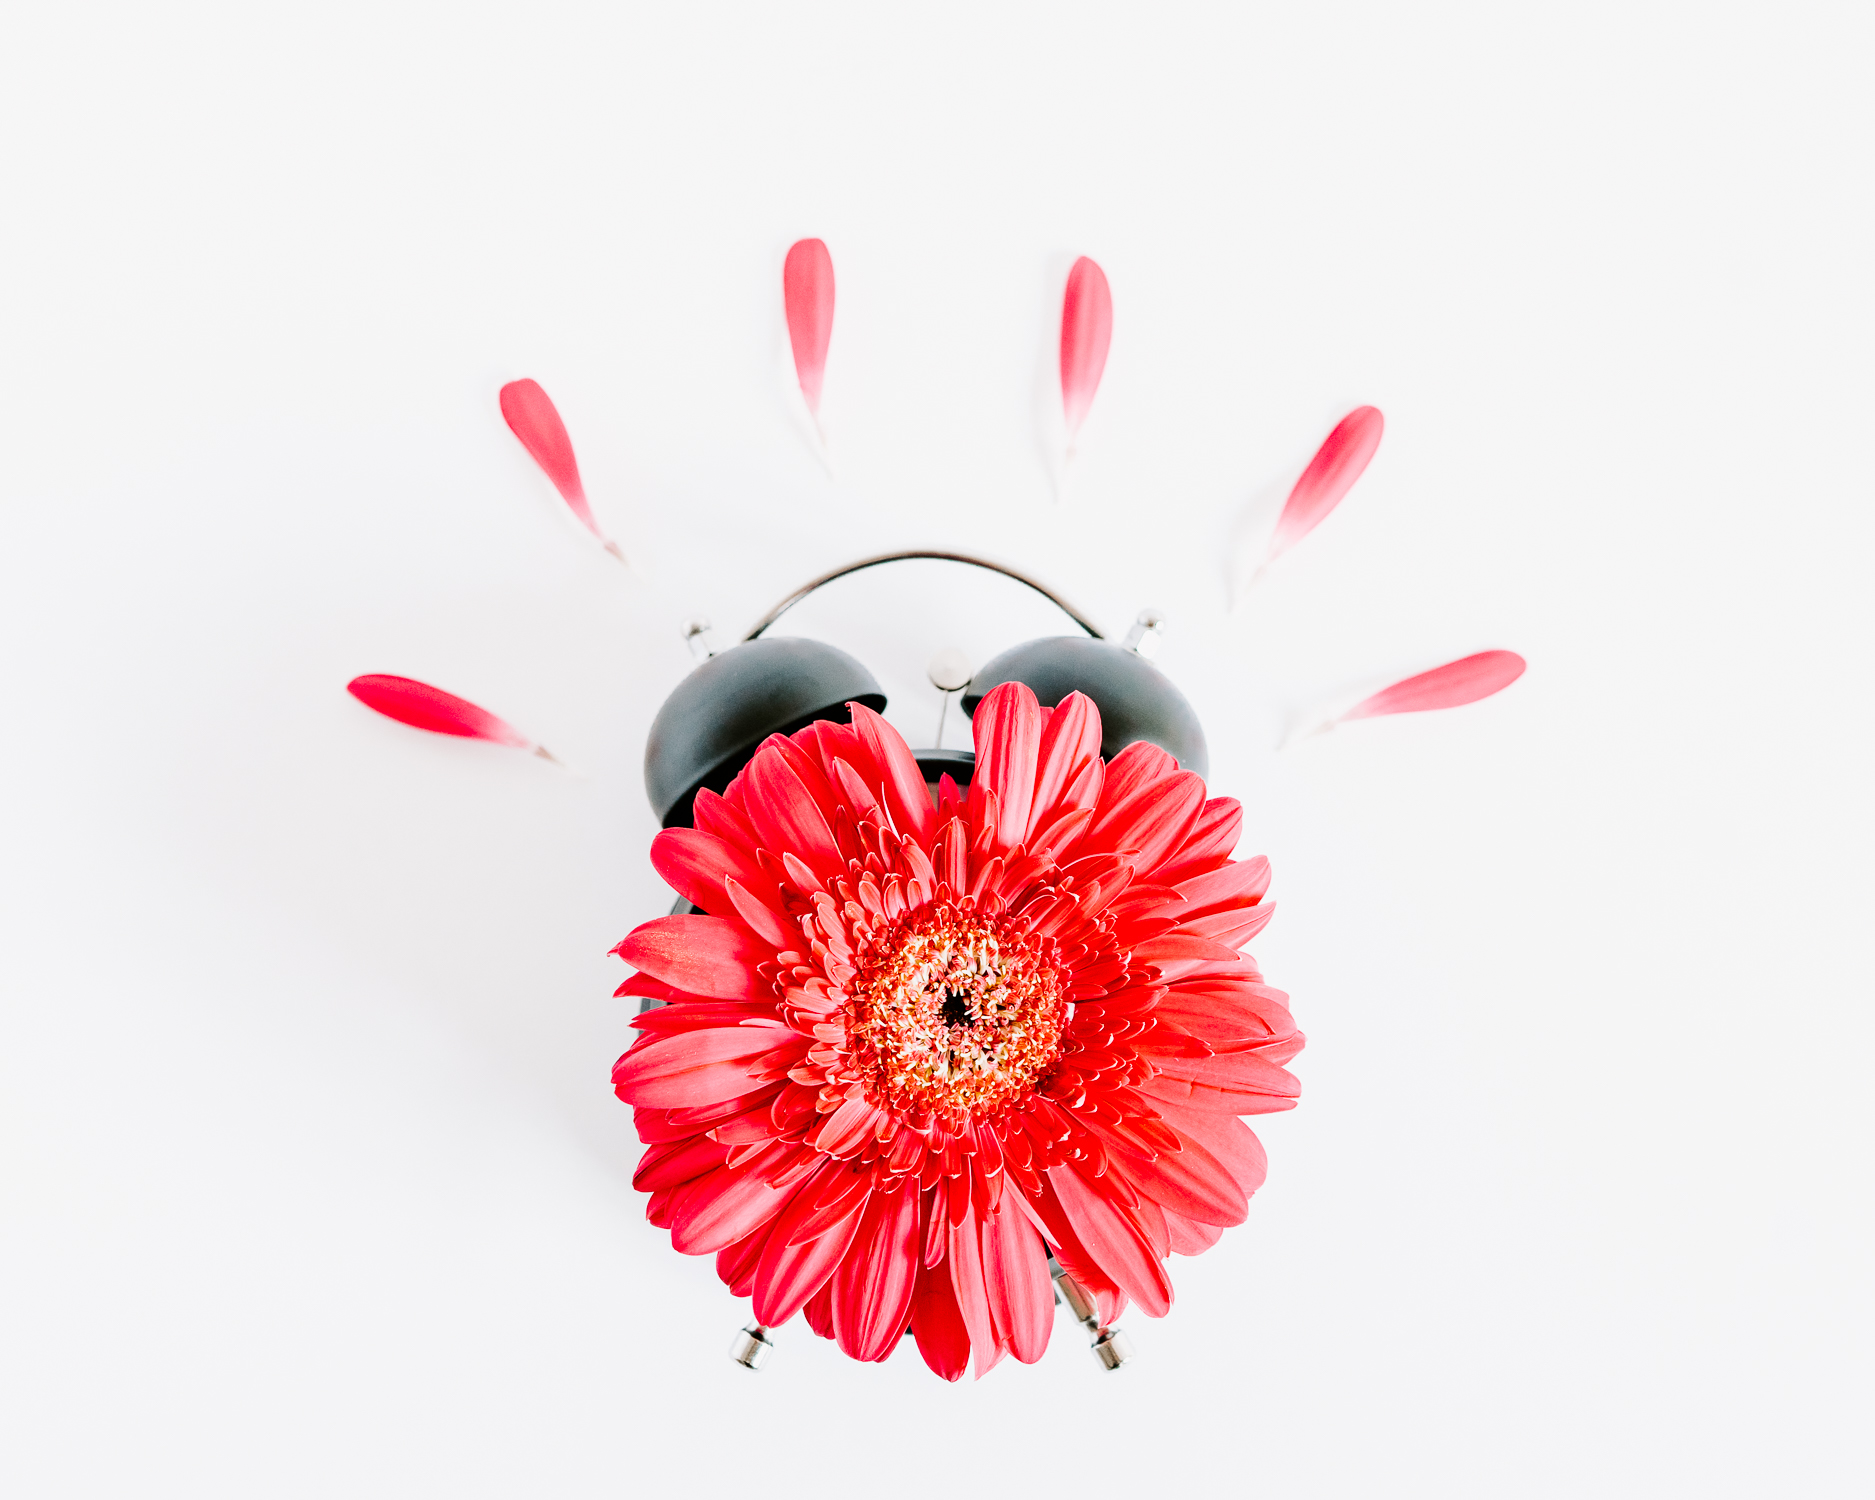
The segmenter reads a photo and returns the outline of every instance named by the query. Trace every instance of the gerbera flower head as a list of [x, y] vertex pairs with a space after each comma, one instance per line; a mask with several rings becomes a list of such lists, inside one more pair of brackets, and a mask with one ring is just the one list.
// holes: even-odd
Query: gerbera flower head
[[1262, 1148], [1239, 1116], [1293, 1107], [1298, 1085], [1283, 1066], [1303, 1046], [1284, 1002], [1240, 949], [1269, 919], [1267, 861], [1232, 862], [1242, 811], [1157, 747], [1140, 741], [1103, 763], [1098, 709], [1079, 693], [1048, 710], [1019, 682], [989, 692], [975, 712], [976, 768], [966, 792], [944, 777], [935, 805], [907, 743], [877, 714], [853, 704], [851, 724], [824, 722], [767, 741], [722, 796], [698, 794], [693, 828], [662, 831], [652, 846], [654, 866], [699, 912], [644, 922], [614, 950], [639, 971], [619, 991], [668, 1002], [638, 1017], [641, 1036], [613, 1072], [647, 1147], [634, 1180], [680, 1252], [716, 1254], [720, 1276], [771, 1327], [799, 1313], [856, 1360], [885, 1360], [909, 1328], [930, 1368], [955, 1381], [974, 1357], [979, 1376], [1006, 1354], [1031, 1363], [1043, 1354], [1053, 1321], [1050, 1253], [1112, 1323], [1130, 1300], [1155, 1317], [1172, 1305], [1167, 1255], [1199, 1253], [1244, 1217], [1265, 1168]]

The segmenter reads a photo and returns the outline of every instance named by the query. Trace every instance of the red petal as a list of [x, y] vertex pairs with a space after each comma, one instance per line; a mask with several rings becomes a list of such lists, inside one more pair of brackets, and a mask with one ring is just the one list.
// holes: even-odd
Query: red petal
[[1061, 863], [1075, 851], [1093, 815], [1093, 803], [1099, 795], [1102, 766], [1097, 762], [1085, 768], [1069, 790], [1064, 801], [1085, 803], [1085, 805], [1068, 806], [1051, 820], [1032, 829], [1025, 842], [1033, 851], [1048, 853], [1054, 862]]
[[1153, 1020], [1200, 1041], [1214, 1052], [1234, 1052], [1256, 1046], [1293, 1028], [1286, 1008], [1263, 1001], [1253, 991], [1258, 987], [1246, 985], [1233, 989], [1220, 986], [1190, 993], [1174, 985], [1153, 1011]]
[[843, 1352], [860, 1361], [880, 1361], [891, 1355], [907, 1324], [917, 1271], [918, 1194], [908, 1185], [891, 1194], [873, 1194], [849, 1252], [832, 1279], [835, 1336]]
[[797, 743], [813, 747], [814, 753], [824, 774], [831, 778], [835, 760], [843, 759], [854, 765], [863, 757], [863, 748], [853, 726], [823, 719], [810, 723], [793, 736]]
[[1173, 932], [1139, 944], [1131, 951], [1134, 961], [1156, 965], [1164, 981], [1174, 980], [1204, 964], [1234, 964], [1242, 961], [1237, 951], [1209, 939]]
[[1150, 1316], [1161, 1317], [1170, 1309], [1173, 1291], [1163, 1266], [1140, 1229], [1098, 1186], [1088, 1184], [1071, 1165], [1050, 1168], [1047, 1175], [1068, 1218], [1085, 1249], [1109, 1278]]
[[1490, 650], [1460, 659], [1396, 683], [1360, 703], [1341, 717], [1345, 720], [1448, 708], [1468, 704], [1493, 695], [1517, 680], [1527, 668], [1523, 657], [1507, 650]]
[[783, 758], [801, 781], [810, 798], [831, 823], [833, 809], [839, 802], [829, 772], [822, 763], [818, 751], [820, 723], [812, 723], [792, 737], [778, 734], [772, 735], [763, 743]]
[[362, 703], [383, 715], [410, 726], [445, 735], [476, 738], [521, 749], [536, 749], [534, 743], [507, 723], [473, 703], [422, 682], [389, 674], [368, 674], [354, 678], [346, 689]]
[[961, 818], [954, 816], [947, 820], [934, 843], [932, 862], [938, 880], [960, 894], [968, 890], [969, 867], [968, 862], [969, 834]]
[[649, 975], [635, 972], [614, 991], [614, 997], [647, 997], [667, 1001], [682, 997], [682, 992]]
[[1274, 1037], [1243, 1050], [1254, 1053], [1258, 1057], [1272, 1064], [1285, 1065], [1303, 1050], [1307, 1040], [1299, 1030], [1294, 1030], [1286, 1035]]
[[1300, 1083], [1283, 1068], [1254, 1053], [1234, 1052], [1203, 1057], [1171, 1056], [1155, 1053], [1151, 1057], [1152, 1064], [1160, 1074], [1247, 1096], [1293, 1099], [1299, 1096]]
[[776, 888], [750, 855], [714, 835], [687, 827], [662, 830], [653, 840], [650, 859], [660, 875], [674, 891], [708, 914], [725, 918], [732, 914], [724, 883], [726, 877], [736, 878], [744, 887], [770, 897]]
[[787, 1244], [805, 1244], [835, 1228], [846, 1216], [857, 1216], [863, 1206], [863, 1196], [835, 1196], [833, 1201], [840, 1205], [838, 1212], [827, 1214], [818, 1206], [830, 1184], [859, 1176], [843, 1170], [839, 1165], [822, 1160], [803, 1184], [803, 1189], [776, 1220], [776, 1230]]
[[1040, 846], [1029, 836], [1057, 821], [1063, 814], [1080, 805], [1092, 806], [1098, 796], [1099, 780], [1081, 779], [1077, 784], [1091, 796], [1087, 804], [1079, 804], [1068, 795], [1089, 766], [1098, 762], [1102, 731], [1098, 708], [1084, 695], [1076, 691], [1066, 696], [1050, 715], [1038, 751], [1033, 802], [1023, 841], [1032, 849]]
[[818, 1186], [813, 1204], [803, 1210], [790, 1225], [788, 1238], [793, 1243], [806, 1243], [831, 1229], [849, 1215], [860, 1211], [871, 1194], [871, 1171], [859, 1162], [838, 1165], [832, 1173], [820, 1173], [817, 1177]]
[[968, 1368], [971, 1343], [952, 1285], [949, 1266], [941, 1262], [935, 1269], [921, 1268], [912, 1301], [911, 1326], [921, 1354], [932, 1371], [948, 1381], [959, 1381]]
[[1112, 331], [1112, 306], [1109, 286], [1103, 271], [1092, 259], [1080, 257], [1069, 273], [1064, 295], [1060, 342], [1060, 374], [1064, 412], [1070, 439], [1079, 431], [1096, 393], [1108, 355]]
[[969, 791], [970, 822], [973, 830], [981, 831], [992, 793], [997, 807], [996, 825], [992, 833], [992, 850], [1007, 851], [1021, 842], [1027, 830], [1035, 786], [1041, 727], [1039, 704], [1032, 690], [1017, 681], [997, 685], [978, 703], [972, 721], [977, 760]]
[[1251, 941], [1271, 920], [1276, 909], [1276, 902], [1264, 902], [1255, 906], [1220, 912], [1194, 919], [1181, 920], [1178, 930], [1186, 935], [1208, 939], [1234, 951]]
[[632, 1180], [634, 1188], [647, 1193], [681, 1185], [722, 1166], [728, 1148], [705, 1136], [695, 1136], [684, 1140], [659, 1143], [648, 1148], [641, 1158]]
[[1199, 1223], [1227, 1227], [1243, 1223], [1248, 1213], [1247, 1194], [1229, 1168], [1193, 1139], [1186, 1137], [1182, 1151], [1163, 1153], [1152, 1162], [1130, 1169], [1130, 1177], [1139, 1189], [1161, 1205], [1169, 1218], [1174, 1214]]
[[542, 388], [532, 379], [522, 379], [503, 386], [499, 396], [502, 413], [512, 431], [555, 487], [575, 515], [596, 538], [605, 539], [589, 507], [569, 437], [558, 412]]
[[640, 925], [614, 949], [627, 963], [691, 994], [724, 999], [753, 999], [772, 990], [756, 977], [756, 964], [774, 959], [774, 950], [751, 936], [740, 923], [709, 916], [679, 915], [653, 919]]
[[1179, 981], [1171, 985], [1168, 1001], [1187, 1009], [1206, 1006], [1229, 1008], [1248, 1017], [1248, 1026], [1243, 1035], [1261, 1040], [1270, 1035], [1286, 1034], [1294, 1029], [1293, 1019], [1287, 1007], [1287, 994], [1252, 977], [1206, 975]]
[[673, 1003], [642, 1013], [629, 1023], [632, 1027], [662, 1035], [669, 1035], [712, 1027], [739, 1026], [746, 1022], [754, 1024], [780, 1025], [772, 998], [747, 1001], [706, 1000], [676, 991], [652, 979], [648, 984], [669, 992], [662, 997]]
[[699, 791], [693, 806], [693, 824], [698, 831], [710, 834], [753, 858], [761, 843], [743, 811], [723, 797], [705, 788]]
[[936, 813], [928, 798], [924, 778], [909, 747], [897, 730], [863, 704], [851, 704], [852, 727], [874, 761], [890, 813], [899, 832], [917, 839], [922, 846], [929, 848], [937, 826]]
[[830, 1282], [805, 1305], [803, 1312], [805, 1319], [814, 1332], [820, 1337], [831, 1340], [834, 1336], [832, 1302], [832, 1286]]
[[1206, 801], [1203, 781], [1195, 773], [1181, 771], [1149, 782], [1123, 801], [1110, 802], [1106, 793], [1081, 847], [1086, 851], [1135, 851], [1138, 877], [1145, 880], [1181, 850]]
[[[954, 1296], [975, 1357], [976, 1378], [981, 1379], [1002, 1357], [1003, 1351], [997, 1339], [982, 1267], [979, 1236], [974, 1212], [966, 1205], [962, 1221], [951, 1225], [947, 1257]], [[935, 1214], [943, 1212], [942, 1193], [932, 1209]]]
[[757, 1230], [717, 1253], [717, 1270], [719, 1277], [735, 1296], [748, 1296], [752, 1288], [752, 1280], [759, 1256], [767, 1237], [765, 1231]]
[[1179, 770], [1176, 758], [1158, 746], [1141, 739], [1126, 746], [1108, 764], [1099, 804], [1102, 817], [1151, 782], [1168, 777]]
[[778, 1027], [735, 1027], [706, 1029], [652, 1040], [637, 1046], [620, 1058], [613, 1071], [614, 1090], [623, 1101], [647, 1107], [677, 1108], [733, 1099], [749, 1092], [756, 1060], [776, 1047], [778, 1038], [793, 1034]]
[[[775, 1098], [786, 1085], [778, 1082], [753, 1086], [743, 1094], [696, 1105], [669, 1107], [663, 1111], [673, 1126], [686, 1126], [697, 1131], [705, 1131]], [[758, 1059], [752, 1066], [764, 1066], [767, 1059]]]
[[1115, 1204], [1127, 1217], [1131, 1218], [1145, 1240], [1152, 1254], [1163, 1270], [1163, 1262], [1170, 1252], [1170, 1239], [1163, 1208], [1154, 1200], [1141, 1194], [1136, 1205]]
[[1371, 406], [1355, 409], [1335, 427], [1295, 484], [1280, 516], [1266, 556], [1269, 561], [1286, 551], [1329, 515], [1364, 471], [1378, 447], [1384, 424], [1381, 412]]
[[836, 1158], [851, 1155], [865, 1142], [872, 1137], [883, 1116], [877, 1107], [863, 1097], [847, 1099], [827, 1117], [811, 1138], [815, 1148], [825, 1154]]
[[1282, 1112], [1295, 1107], [1296, 1099], [1293, 1094], [1255, 1093], [1212, 1086], [1161, 1073], [1138, 1085], [1139, 1091], [1152, 1099], [1156, 1106], [1163, 1104], [1183, 1105], [1189, 1108], [1238, 1115]]
[[1021, 1194], [1012, 1195], [1018, 1206], [1035, 1222], [1054, 1251], [1056, 1260], [1075, 1281], [1100, 1301], [1102, 1321], [1109, 1324], [1117, 1318], [1125, 1299], [1080, 1240], [1048, 1176], [1039, 1174], [1040, 1193], [1033, 1197]]
[[837, 783], [840, 794], [848, 809], [858, 818], [884, 822], [888, 815], [881, 810], [878, 798], [869, 787], [864, 777], [844, 758], [835, 758], [831, 768], [831, 778]]
[[775, 1187], [769, 1175], [795, 1148], [778, 1142], [775, 1148], [736, 1167], [724, 1166], [680, 1190], [671, 1212], [672, 1245], [683, 1254], [713, 1253], [762, 1227], [780, 1210], [794, 1191], [793, 1186]]
[[818, 413], [835, 308], [835, 289], [833, 267], [828, 249], [820, 239], [804, 239], [791, 246], [784, 263], [784, 303], [797, 377], [810, 411]]
[[982, 1271], [992, 1317], [1002, 1341], [1019, 1361], [1033, 1364], [1045, 1353], [1053, 1320], [1054, 1296], [1042, 1240], [1024, 1216], [1012, 1204], [984, 1219], [980, 1235]]
[[633, 1112], [634, 1126], [642, 1143], [651, 1144], [692, 1139], [700, 1133], [699, 1127], [685, 1122], [672, 1122], [672, 1110], [660, 1107], [635, 1106]]
[[1242, 817], [1241, 805], [1232, 798], [1216, 798], [1208, 801], [1186, 837], [1185, 846], [1154, 875], [1160, 882], [1176, 885], [1193, 877], [1216, 869], [1225, 863], [1239, 840]]
[[849, 1249], [864, 1217], [858, 1210], [831, 1227], [827, 1232], [803, 1244], [789, 1244], [790, 1215], [795, 1206], [809, 1199], [811, 1190], [804, 1185], [786, 1211], [779, 1216], [768, 1238], [754, 1280], [754, 1310], [757, 1320], [768, 1326], [777, 1326], [787, 1321], [830, 1280]]
[[1165, 1213], [1173, 1253], [1190, 1256], [1199, 1254], [1213, 1246], [1222, 1235], [1223, 1229], [1218, 1226], [1198, 1223], [1185, 1219], [1168, 1209]]
[[772, 906], [759, 899], [733, 877], [724, 877], [724, 887], [732, 908], [762, 942], [773, 945], [777, 952], [786, 950], [799, 935], [798, 930], [790, 931], [785, 917]]
[[772, 742], [759, 751], [738, 779], [745, 811], [763, 846], [777, 854], [792, 853], [822, 877], [844, 870], [845, 862], [839, 853], [824, 807], [814, 798], [785, 754]]
[[1235, 1115], [1189, 1108], [1185, 1106], [1160, 1102], [1155, 1104], [1164, 1122], [1174, 1128], [1180, 1136], [1202, 1147], [1225, 1166], [1246, 1194], [1254, 1194], [1264, 1182], [1267, 1170], [1267, 1159], [1262, 1144], [1249, 1127]]
[[789, 1028], [779, 1025], [697, 1027], [672, 1035], [658, 1037], [632, 1049], [620, 1059], [614, 1070], [615, 1081], [655, 1076], [700, 1067], [730, 1059], [758, 1057], [797, 1035]]
[[1268, 889], [1271, 873], [1268, 859], [1264, 855], [1181, 881], [1175, 889], [1186, 905], [1180, 911], [1181, 920], [1186, 920], [1216, 912], [1254, 904]]

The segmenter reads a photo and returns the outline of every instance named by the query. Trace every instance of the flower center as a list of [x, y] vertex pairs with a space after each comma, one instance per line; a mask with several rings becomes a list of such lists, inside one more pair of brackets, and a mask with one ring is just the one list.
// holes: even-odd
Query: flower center
[[846, 986], [851, 1061], [870, 1099], [901, 1116], [982, 1116], [1021, 1098], [1059, 1054], [1069, 1011], [1059, 970], [1032, 937], [955, 907], [926, 906], [880, 934], [862, 953], [858, 973]]

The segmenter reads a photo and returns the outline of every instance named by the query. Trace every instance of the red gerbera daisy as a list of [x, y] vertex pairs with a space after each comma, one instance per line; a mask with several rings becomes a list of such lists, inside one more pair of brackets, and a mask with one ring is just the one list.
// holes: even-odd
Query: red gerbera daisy
[[1282, 1065], [1303, 1046], [1284, 1001], [1238, 949], [1268, 921], [1266, 859], [1232, 863], [1242, 810], [1154, 745], [1137, 742], [1103, 764], [1098, 710], [1079, 693], [1049, 711], [1013, 682], [988, 693], [973, 716], [978, 762], [966, 793], [944, 778], [935, 809], [908, 745], [881, 717], [855, 704], [851, 726], [822, 722], [766, 742], [724, 795], [698, 794], [694, 828], [662, 831], [651, 852], [660, 874], [703, 913], [647, 921], [614, 950], [640, 971], [619, 992], [669, 1001], [637, 1019], [644, 1034], [613, 1071], [647, 1148], [634, 1180], [680, 1252], [717, 1254], [719, 1275], [771, 1327], [799, 1312], [854, 1359], [885, 1360], [909, 1326], [930, 1368], [955, 1381], [975, 1354], [979, 1376], [1007, 1353], [1031, 1363], [1043, 1354], [1054, 1318], [1048, 1255], [1094, 1297], [1106, 1324], [1131, 1300], [1156, 1317], [1171, 1307], [1168, 1253], [1197, 1254], [1243, 1218], [1266, 1169], [1260, 1144], [1238, 1116], [1293, 1107], [1298, 1084]]

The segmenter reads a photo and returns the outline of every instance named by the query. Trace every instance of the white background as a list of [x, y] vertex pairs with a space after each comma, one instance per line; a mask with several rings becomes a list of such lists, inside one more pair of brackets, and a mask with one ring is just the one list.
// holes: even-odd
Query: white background
[[[0, 636], [5, 722], [1, 1488], [19, 1496], [840, 1494], [1839, 1495], [1867, 1492], [1871, 1037], [1868, 960], [1872, 24], [1867, 6], [711, 6], [46, 6], [10, 17], [0, 58]], [[643, 1222], [629, 1114], [607, 1085], [630, 1018], [607, 947], [662, 906], [638, 764], [651, 714], [688, 667], [678, 624], [706, 612], [727, 638], [825, 566], [907, 545], [981, 549], [1039, 573], [1116, 633], [1147, 603], [1174, 620], [1161, 663], [1195, 702], [1282, 909], [1256, 950], [1309, 1034], [1301, 1108], [1266, 1123], [1273, 1170], [1247, 1225], [1176, 1274], [1172, 1316], [1130, 1320], [1138, 1364], [1103, 1378], [1064, 1319], [1045, 1361], [947, 1387], [906, 1352], [858, 1367], [795, 1325], [757, 1378], [723, 1355], [746, 1308]], [[924, 658], [1031, 634], [1026, 608], [925, 578], [821, 600], [810, 623], [868, 656], [915, 743], [936, 718]], [[1342, 413], [1370, 401], [1388, 416], [1380, 456], [1340, 511], [1227, 614], [1226, 559]], [[1528, 677], [1488, 704], [1274, 746], [1310, 705], [1490, 645], [1521, 650]], [[1082, 252], [1106, 267], [1117, 312], [1109, 372], [1058, 504], [1051, 364], [1062, 277]], [[840, 289], [826, 404], [837, 478], [821, 465], [785, 371], [780, 259], [803, 234], [830, 244]], [[511, 718], [579, 772], [377, 720], [342, 691], [367, 670], [434, 680]], [[526, 374], [556, 398], [630, 576], [578, 529], [499, 420], [497, 387]]]

